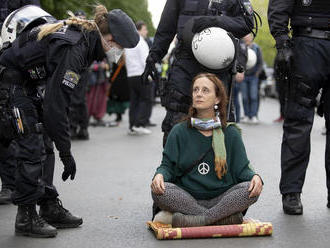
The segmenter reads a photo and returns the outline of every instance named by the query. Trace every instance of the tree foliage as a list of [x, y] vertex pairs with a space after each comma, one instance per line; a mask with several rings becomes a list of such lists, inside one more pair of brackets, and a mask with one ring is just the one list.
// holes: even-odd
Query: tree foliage
[[268, 4], [269, 0], [251, 0], [251, 2], [255, 11], [261, 16], [262, 22], [262, 26], [259, 30], [256, 38], [255, 41], [261, 48], [262, 49], [263, 57], [268, 66], [273, 66], [273, 62], [276, 54], [275, 43], [274, 39], [273, 38], [270, 33], [268, 24], [267, 15]]
[[147, 25], [151, 33], [154, 33], [154, 28], [152, 24], [151, 15], [148, 9], [148, 4], [147, 0], [85, 0], [41, 0], [41, 6], [55, 17], [59, 19], [64, 19], [68, 17], [67, 12], [69, 9], [73, 12], [80, 10], [84, 10], [90, 19], [93, 17], [93, 6], [99, 3], [105, 5], [109, 10], [119, 8], [126, 12], [135, 22], [139, 20], [144, 21]]

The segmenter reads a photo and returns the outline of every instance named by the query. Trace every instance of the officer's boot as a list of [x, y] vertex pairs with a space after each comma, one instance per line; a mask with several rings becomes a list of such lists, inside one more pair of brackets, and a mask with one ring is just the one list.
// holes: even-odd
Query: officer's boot
[[15, 227], [15, 235], [19, 235], [42, 238], [55, 237], [57, 234], [57, 229], [50, 225], [37, 214], [36, 209], [36, 205], [33, 204], [29, 205], [31, 204], [27, 205], [18, 205], [18, 209], [16, 218]]
[[79, 132], [77, 134], [77, 138], [80, 140], [89, 140], [89, 134], [87, 128], [80, 128]]
[[10, 204], [12, 202], [11, 197], [12, 192], [11, 190], [6, 188], [2, 188], [2, 190], [0, 192], [0, 205], [3, 204]]
[[289, 193], [287, 194], [283, 194], [282, 199], [284, 213], [290, 215], [299, 215], [303, 214], [303, 206], [301, 202], [300, 195], [300, 193]]
[[72, 215], [68, 210], [63, 207], [61, 201], [57, 198], [53, 199], [52, 199], [41, 202], [40, 206], [40, 210], [39, 215], [43, 218], [50, 224], [57, 228], [74, 228], [80, 226], [83, 222], [82, 218]]

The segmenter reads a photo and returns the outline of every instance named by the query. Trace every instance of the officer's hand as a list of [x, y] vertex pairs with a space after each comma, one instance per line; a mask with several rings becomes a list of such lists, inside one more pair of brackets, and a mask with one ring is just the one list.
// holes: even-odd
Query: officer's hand
[[62, 174], [62, 180], [65, 181], [67, 180], [70, 175], [70, 179], [72, 180], [75, 178], [76, 170], [76, 164], [74, 159], [72, 155], [71, 156], [71, 152], [63, 153], [60, 152], [60, 158], [64, 166], [64, 170]]
[[198, 33], [209, 27], [213, 27], [218, 25], [217, 19], [213, 17], [209, 17], [205, 16], [203, 17], [199, 17], [195, 19], [193, 24], [192, 31], [194, 33]]
[[154, 178], [151, 185], [152, 192], [158, 195], [160, 195], [164, 194], [165, 190], [165, 188], [164, 179], [162, 174], [157, 174]]
[[250, 192], [249, 197], [250, 198], [252, 198], [260, 195], [263, 187], [263, 183], [259, 175], [254, 175], [252, 179], [251, 180], [250, 185], [248, 191]]
[[277, 53], [276, 60], [280, 72], [290, 71], [291, 69], [292, 60], [293, 56], [292, 47], [290, 40], [288, 40], [284, 42], [276, 45], [277, 49]]
[[146, 66], [144, 71], [142, 75], [142, 79], [144, 84], [148, 84], [149, 82], [148, 76], [149, 77], [150, 75], [152, 79], [157, 82], [159, 81], [158, 78], [158, 72], [155, 65], [156, 61], [152, 56], [153, 55], [149, 54], [146, 60]]

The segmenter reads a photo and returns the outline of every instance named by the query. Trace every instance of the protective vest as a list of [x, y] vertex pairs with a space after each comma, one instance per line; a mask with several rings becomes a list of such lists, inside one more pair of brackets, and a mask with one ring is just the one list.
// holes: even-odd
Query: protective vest
[[78, 31], [70, 29], [67, 26], [54, 33], [45, 38], [40, 41], [37, 40], [38, 28], [33, 29], [29, 32], [24, 33], [18, 37], [13, 44], [12, 48], [14, 61], [16, 61], [17, 65], [24, 73], [28, 77], [29, 81], [39, 81], [47, 78], [47, 68], [46, 61], [49, 43], [53, 42], [56, 38], [58, 46], [67, 45], [74, 45], [78, 43], [83, 37], [82, 33]]
[[184, 0], [183, 7], [180, 12], [180, 14], [178, 20], [177, 29], [178, 39], [182, 39], [182, 33], [185, 25], [191, 18], [201, 16], [211, 15], [210, 11], [208, 9], [209, 4], [209, 0]]
[[292, 17], [292, 26], [305, 27], [310, 27], [322, 29], [329, 29], [330, 7], [330, 0], [296, 0], [295, 3], [294, 9]]

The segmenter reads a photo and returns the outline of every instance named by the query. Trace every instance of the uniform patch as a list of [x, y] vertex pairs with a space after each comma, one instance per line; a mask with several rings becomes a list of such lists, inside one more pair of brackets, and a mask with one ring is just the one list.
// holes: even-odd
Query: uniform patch
[[246, 0], [244, 0], [243, 3], [243, 5], [245, 9], [246, 13], [248, 13], [250, 15], [254, 14], [253, 13], [253, 8], [250, 1]]
[[302, 5], [305, 6], [310, 6], [312, 2], [312, 0], [302, 0]]
[[68, 88], [74, 89], [77, 84], [78, 84], [80, 77], [80, 75], [70, 70], [67, 70], [64, 76], [64, 78], [62, 82], [62, 84], [65, 84], [63, 85], [70, 87]]

